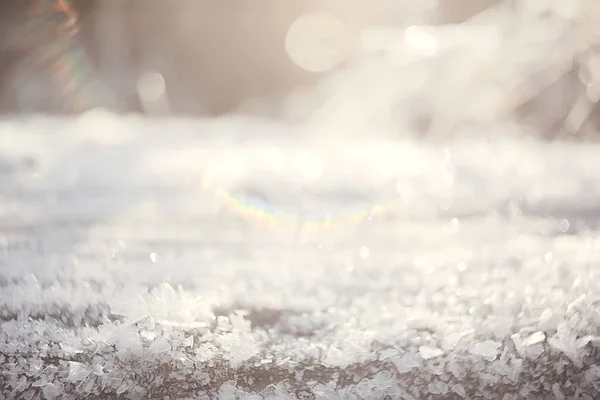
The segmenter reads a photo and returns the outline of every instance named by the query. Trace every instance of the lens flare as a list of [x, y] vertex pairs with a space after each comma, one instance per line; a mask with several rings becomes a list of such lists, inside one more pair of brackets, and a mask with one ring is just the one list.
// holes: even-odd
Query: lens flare
[[227, 207], [228, 211], [232, 212], [241, 217], [248, 222], [270, 229], [288, 232], [292, 232], [300, 229], [304, 231], [314, 232], [353, 228], [374, 219], [390, 213], [395, 207], [395, 203], [378, 204], [370, 206], [354, 207], [345, 207], [341, 209], [330, 209], [315, 211], [309, 211], [302, 209], [297, 210], [290, 208], [279, 207], [259, 196], [248, 196], [225, 189], [218, 189], [213, 191], [214, 195]]
[[345, 61], [349, 57], [350, 45], [349, 33], [341, 21], [329, 13], [312, 13], [301, 16], [291, 25], [286, 36], [285, 47], [289, 57], [295, 64], [307, 71], [315, 73], [320, 73], [330, 71]]
[[14, 83], [19, 94], [19, 106], [26, 111], [40, 111], [37, 106], [54, 111], [78, 113], [97, 106], [106, 104], [107, 98], [101, 96], [102, 91], [98, 81], [96, 72], [77, 34], [77, 15], [66, 0], [50, 1], [42, 0], [35, 4], [29, 15], [31, 24], [25, 25], [27, 30], [24, 35], [37, 38], [38, 45], [22, 61], [15, 73]]
[[[300, 231], [307, 233], [350, 231], [366, 223], [391, 215], [396, 215], [401, 204], [400, 197], [394, 190], [394, 196], [381, 198], [361, 198], [360, 193], [345, 189], [339, 191], [315, 190], [297, 185], [291, 185], [283, 188], [282, 192], [287, 192], [285, 196], [278, 196], [282, 193], [276, 192], [271, 198], [270, 194], [262, 193], [260, 189], [253, 190], [243, 186], [231, 188], [206, 175], [200, 177], [202, 195], [212, 196], [226, 212], [238, 216], [251, 225], [268, 230], [284, 233], [292, 233]], [[265, 183], [266, 178], [260, 182], [260, 187], [268, 190], [269, 185]]]
[[55, 64], [54, 75], [58, 88], [62, 91], [61, 96], [66, 102], [67, 111], [73, 111], [78, 112], [94, 106], [97, 102], [94, 96], [98, 94], [96, 82], [93, 81], [94, 72], [90, 67], [90, 63], [85, 54], [74, 40], [69, 47], [68, 51], [58, 58]]

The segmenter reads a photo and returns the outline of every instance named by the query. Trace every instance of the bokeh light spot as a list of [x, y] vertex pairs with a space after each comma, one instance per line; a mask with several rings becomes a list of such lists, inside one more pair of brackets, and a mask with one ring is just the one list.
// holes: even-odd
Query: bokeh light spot
[[137, 87], [140, 98], [145, 102], [151, 102], [156, 101], [162, 97], [165, 93], [166, 85], [163, 75], [157, 72], [146, 72], [140, 76], [137, 83]]
[[349, 56], [349, 35], [343, 23], [331, 14], [325, 13], [312, 13], [301, 16], [291, 25], [286, 36], [285, 47], [289, 57], [297, 65], [308, 72], [321, 73], [331, 70], [339, 65]]

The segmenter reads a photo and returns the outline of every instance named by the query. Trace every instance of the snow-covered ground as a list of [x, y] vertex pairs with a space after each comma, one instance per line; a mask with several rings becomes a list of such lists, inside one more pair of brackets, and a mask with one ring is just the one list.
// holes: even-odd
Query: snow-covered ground
[[[414, 27], [401, 31], [376, 32], [365, 38], [371, 47], [386, 50], [337, 75], [313, 93], [258, 116], [236, 115], [215, 119], [145, 118], [94, 111], [72, 118], [44, 117], [5, 117], [0, 123], [0, 392], [1, 398], [319, 399], [596, 399], [600, 394], [600, 144], [537, 141], [512, 110], [566, 72], [574, 53], [592, 44], [574, 26], [573, 9], [556, 0], [551, 17], [535, 18], [544, 8], [526, 7], [516, 15], [500, 9], [460, 27]], [[595, 99], [598, 75], [593, 52], [578, 76], [587, 87], [569, 107], [564, 130], [580, 130]], [[419, 118], [428, 119], [429, 140], [417, 139]], [[538, 114], [538, 120], [553, 119], [556, 115], [551, 106]], [[550, 106], [561, 101], [551, 96], [545, 99]]]
[[600, 176], [597, 145], [546, 143], [525, 139], [459, 139], [443, 144], [375, 137], [307, 137], [297, 127], [260, 120], [155, 121], [90, 113], [76, 120], [45, 119], [7, 120], [0, 125], [2, 156], [0, 171], [0, 310], [1, 396], [12, 398], [114, 398], [261, 398], [481, 398], [596, 398], [600, 388], [600, 274], [599, 270]]

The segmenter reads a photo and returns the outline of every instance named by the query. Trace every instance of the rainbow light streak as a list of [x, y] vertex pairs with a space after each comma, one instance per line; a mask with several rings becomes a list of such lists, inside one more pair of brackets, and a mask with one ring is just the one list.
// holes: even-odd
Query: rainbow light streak
[[399, 199], [369, 206], [345, 208], [344, 210], [331, 212], [296, 210], [279, 207], [257, 196], [250, 196], [239, 194], [234, 191], [219, 187], [213, 184], [206, 177], [202, 185], [202, 192], [212, 194], [220, 203], [224, 204], [227, 210], [243, 218], [246, 222], [273, 230], [292, 232], [296, 231], [300, 228], [305, 232], [319, 232], [340, 229], [348, 229], [387, 215], [394, 215], [398, 209], [400, 203]]

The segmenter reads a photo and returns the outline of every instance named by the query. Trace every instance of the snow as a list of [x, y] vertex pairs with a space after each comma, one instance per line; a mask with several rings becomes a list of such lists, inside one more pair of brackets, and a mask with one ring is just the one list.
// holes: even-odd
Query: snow
[[[117, 142], [89, 141], [77, 120], [4, 121], [0, 141], [12, 144], [1, 179], [3, 215], [0, 305], [3, 321], [0, 336], [5, 396], [58, 398], [63, 393], [75, 395], [111, 393], [139, 399], [157, 393], [179, 397], [210, 396], [253, 398], [318, 396], [416, 398], [429, 394], [467, 398], [508, 393], [520, 398], [533, 390], [568, 397], [579, 391], [593, 396], [597, 386], [595, 366], [600, 340], [597, 301], [600, 291], [596, 272], [598, 238], [593, 204], [598, 201], [600, 169], [594, 168], [598, 144], [545, 143], [525, 138], [461, 139], [440, 143], [381, 137], [346, 138], [337, 142], [335, 152], [326, 152], [310, 138], [270, 136], [232, 148], [210, 135], [211, 121], [149, 121], [124, 119], [113, 121], [124, 134]], [[284, 161], [298, 154], [327, 166], [318, 180], [290, 172], [286, 163], [267, 164], [275, 142]], [[237, 152], [237, 175], [221, 181], [217, 176]], [[224, 182], [219, 192], [203, 185], [202, 174], [211, 171], [213, 182]], [[26, 172], [19, 160], [34, 157], [39, 166], [34, 175]], [[238, 192], [246, 190], [246, 196], [261, 195], [263, 204], [255, 207]], [[506, 213], [506, 204], [519, 203], [519, 212]], [[411, 201], [403, 200], [403, 188], [412, 187]], [[381, 154], [410, 154], [409, 166], [404, 159]], [[565, 219], [577, 229], [566, 232], [561, 227]], [[373, 214], [367, 211], [385, 203], [384, 212]], [[277, 213], [293, 219], [283, 224]], [[62, 129], [43, 129], [44, 124]]]
[[[298, 100], [296, 112], [275, 118], [235, 115], [216, 119], [150, 118], [114, 115], [98, 109], [73, 118], [30, 116], [4, 118], [0, 123], [0, 392], [2, 398], [111, 398], [290, 399], [553, 398], [598, 398], [600, 343], [600, 234], [598, 143], [537, 140], [511, 112], [514, 92], [527, 75], [562, 67], [556, 60], [573, 56], [569, 18], [578, 10], [559, 1], [551, 3], [557, 14], [540, 20], [532, 16], [544, 11], [531, 5], [520, 21], [502, 7], [462, 26], [446, 44], [435, 28], [411, 28], [408, 41], [339, 74], [310, 96]], [[431, 139], [420, 139], [408, 120], [416, 111], [435, 111]], [[466, 40], [486, 22], [489, 35]]]
[[473, 343], [469, 348], [469, 352], [474, 355], [479, 356], [488, 361], [492, 361], [495, 360], [499, 352], [502, 343], [496, 341], [490, 340], [484, 340], [486, 341], [477, 342]]
[[419, 349], [419, 353], [421, 357], [425, 360], [426, 360], [434, 358], [441, 356], [444, 352], [444, 351], [436, 347], [428, 346], [420, 346]]

